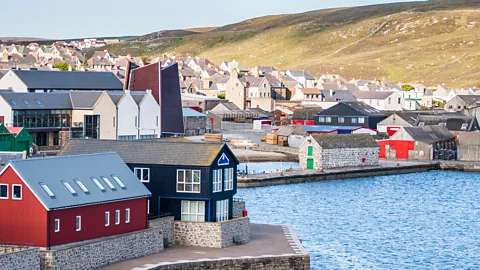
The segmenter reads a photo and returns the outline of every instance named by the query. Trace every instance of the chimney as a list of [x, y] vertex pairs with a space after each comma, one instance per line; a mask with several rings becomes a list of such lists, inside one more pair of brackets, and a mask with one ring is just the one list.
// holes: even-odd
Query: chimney
[[146, 92], [147, 94], [151, 94], [152, 92], [152, 90], [151, 89], [147, 89]]
[[124, 90], [125, 94], [130, 94], [130, 90], [128, 89], [126, 89]]

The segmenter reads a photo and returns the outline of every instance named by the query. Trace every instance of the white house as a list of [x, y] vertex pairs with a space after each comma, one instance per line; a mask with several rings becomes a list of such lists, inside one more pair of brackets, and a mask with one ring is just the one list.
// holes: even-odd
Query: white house
[[423, 97], [423, 91], [399, 91], [397, 92], [401, 95], [404, 100], [405, 107], [403, 108], [406, 110], [420, 110], [423, 102], [422, 103]]
[[301, 70], [288, 70], [285, 74], [291, 77], [298, 82], [305, 88], [311, 88], [315, 87], [316, 79], [311, 75], [305, 71]]
[[110, 97], [116, 106], [116, 116], [115, 125], [117, 132], [116, 132], [118, 140], [134, 140], [138, 139], [138, 132], [139, 112], [139, 108], [136, 102], [130, 93], [130, 90], [125, 90], [125, 92], [109, 92]]
[[138, 125], [138, 139], [146, 139], [159, 138], [161, 133], [160, 126], [160, 107], [151, 93], [151, 90], [146, 90], [146, 92], [136, 91], [130, 92], [130, 94], [135, 101], [138, 107], [138, 114], [139, 118]]
[[358, 101], [361, 101], [379, 110], [388, 111], [402, 111], [405, 107], [405, 101], [399, 91], [392, 91], [394, 92], [386, 91], [361, 91], [353, 94]]

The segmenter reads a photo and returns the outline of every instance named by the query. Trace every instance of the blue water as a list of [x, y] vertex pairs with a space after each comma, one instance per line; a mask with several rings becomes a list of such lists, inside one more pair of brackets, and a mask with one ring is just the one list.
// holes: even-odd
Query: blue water
[[246, 200], [247, 207], [252, 223], [288, 224], [293, 226], [311, 256], [311, 269], [480, 269], [480, 173], [440, 172], [431, 172], [342, 180], [338, 180], [257, 188], [239, 189], [238, 196]]
[[239, 172], [240, 171], [245, 171], [246, 169], [246, 165], [248, 165], [248, 168], [249, 174], [256, 174], [269, 173], [276, 172], [281, 170], [294, 169], [299, 168], [299, 163], [297, 162], [254, 162], [252, 163], [240, 163], [238, 167]]

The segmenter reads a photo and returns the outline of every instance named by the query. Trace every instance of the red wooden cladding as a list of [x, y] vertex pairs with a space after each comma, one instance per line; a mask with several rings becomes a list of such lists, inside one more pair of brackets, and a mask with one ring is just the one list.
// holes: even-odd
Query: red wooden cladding
[[[131, 200], [75, 208], [53, 211], [50, 216], [51, 240], [50, 245], [52, 246], [81, 241], [135, 231], [145, 229], [147, 220], [147, 198]], [[104, 217], [106, 211], [110, 211], [110, 225], [105, 227]], [[54, 233], [54, 223], [55, 219], [60, 219], [60, 232]], [[81, 231], [76, 232], [76, 216], [81, 216]], [[125, 223], [125, 209], [130, 208], [130, 223]], [[115, 224], [115, 210], [120, 210], [120, 224]]]
[[[47, 246], [47, 213], [42, 205], [17, 175], [10, 166], [0, 177], [0, 184], [8, 184], [9, 190], [9, 198], [6, 200], [0, 198], [0, 243], [11, 243], [25, 245], [41, 246], [43, 247]], [[22, 184], [22, 200], [12, 200], [12, 184]]]
[[130, 83], [130, 90], [143, 90], [148, 89], [152, 90], [152, 94], [157, 102], [158, 104], [160, 99], [159, 97], [160, 93], [160, 70], [159, 63], [156, 63], [136, 69], [132, 71], [132, 75]]
[[[0, 243], [9, 244], [27, 245], [45, 247], [65, 244], [97, 238], [121, 234], [144, 229], [147, 227], [147, 198], [143, 198], [79, 207], [58, 210], [54, 210], [49, 213], [41, 203], [18, 176], [12, 168], [8, 168], [0, 177], [0, 184], [9, 184], [9, 199], [0, 199]], [[12, 184], [22, 184], [22, 200], [12, 200]], [[110, 211], [110, 226], [105, 226], [105, 211]], [[76, 232], [76, 216], [81, 216], [81, 230]], [[60, 232], [54, 232], [55, 219], [60, 219]], [[115, 210], [120, 210], [120, 224], [115, 224]], [[126, 208], [130, 208], [130, 222], [126, 223]]]

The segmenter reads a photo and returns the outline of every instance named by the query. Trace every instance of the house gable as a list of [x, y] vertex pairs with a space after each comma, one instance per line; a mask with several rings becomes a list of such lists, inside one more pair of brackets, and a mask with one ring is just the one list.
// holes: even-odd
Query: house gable
[[338, 103], [338, 104], [327, 109], [317, 114], [316, 116], [367, 116], [354, 109], [347, 105], [343, 103]]

